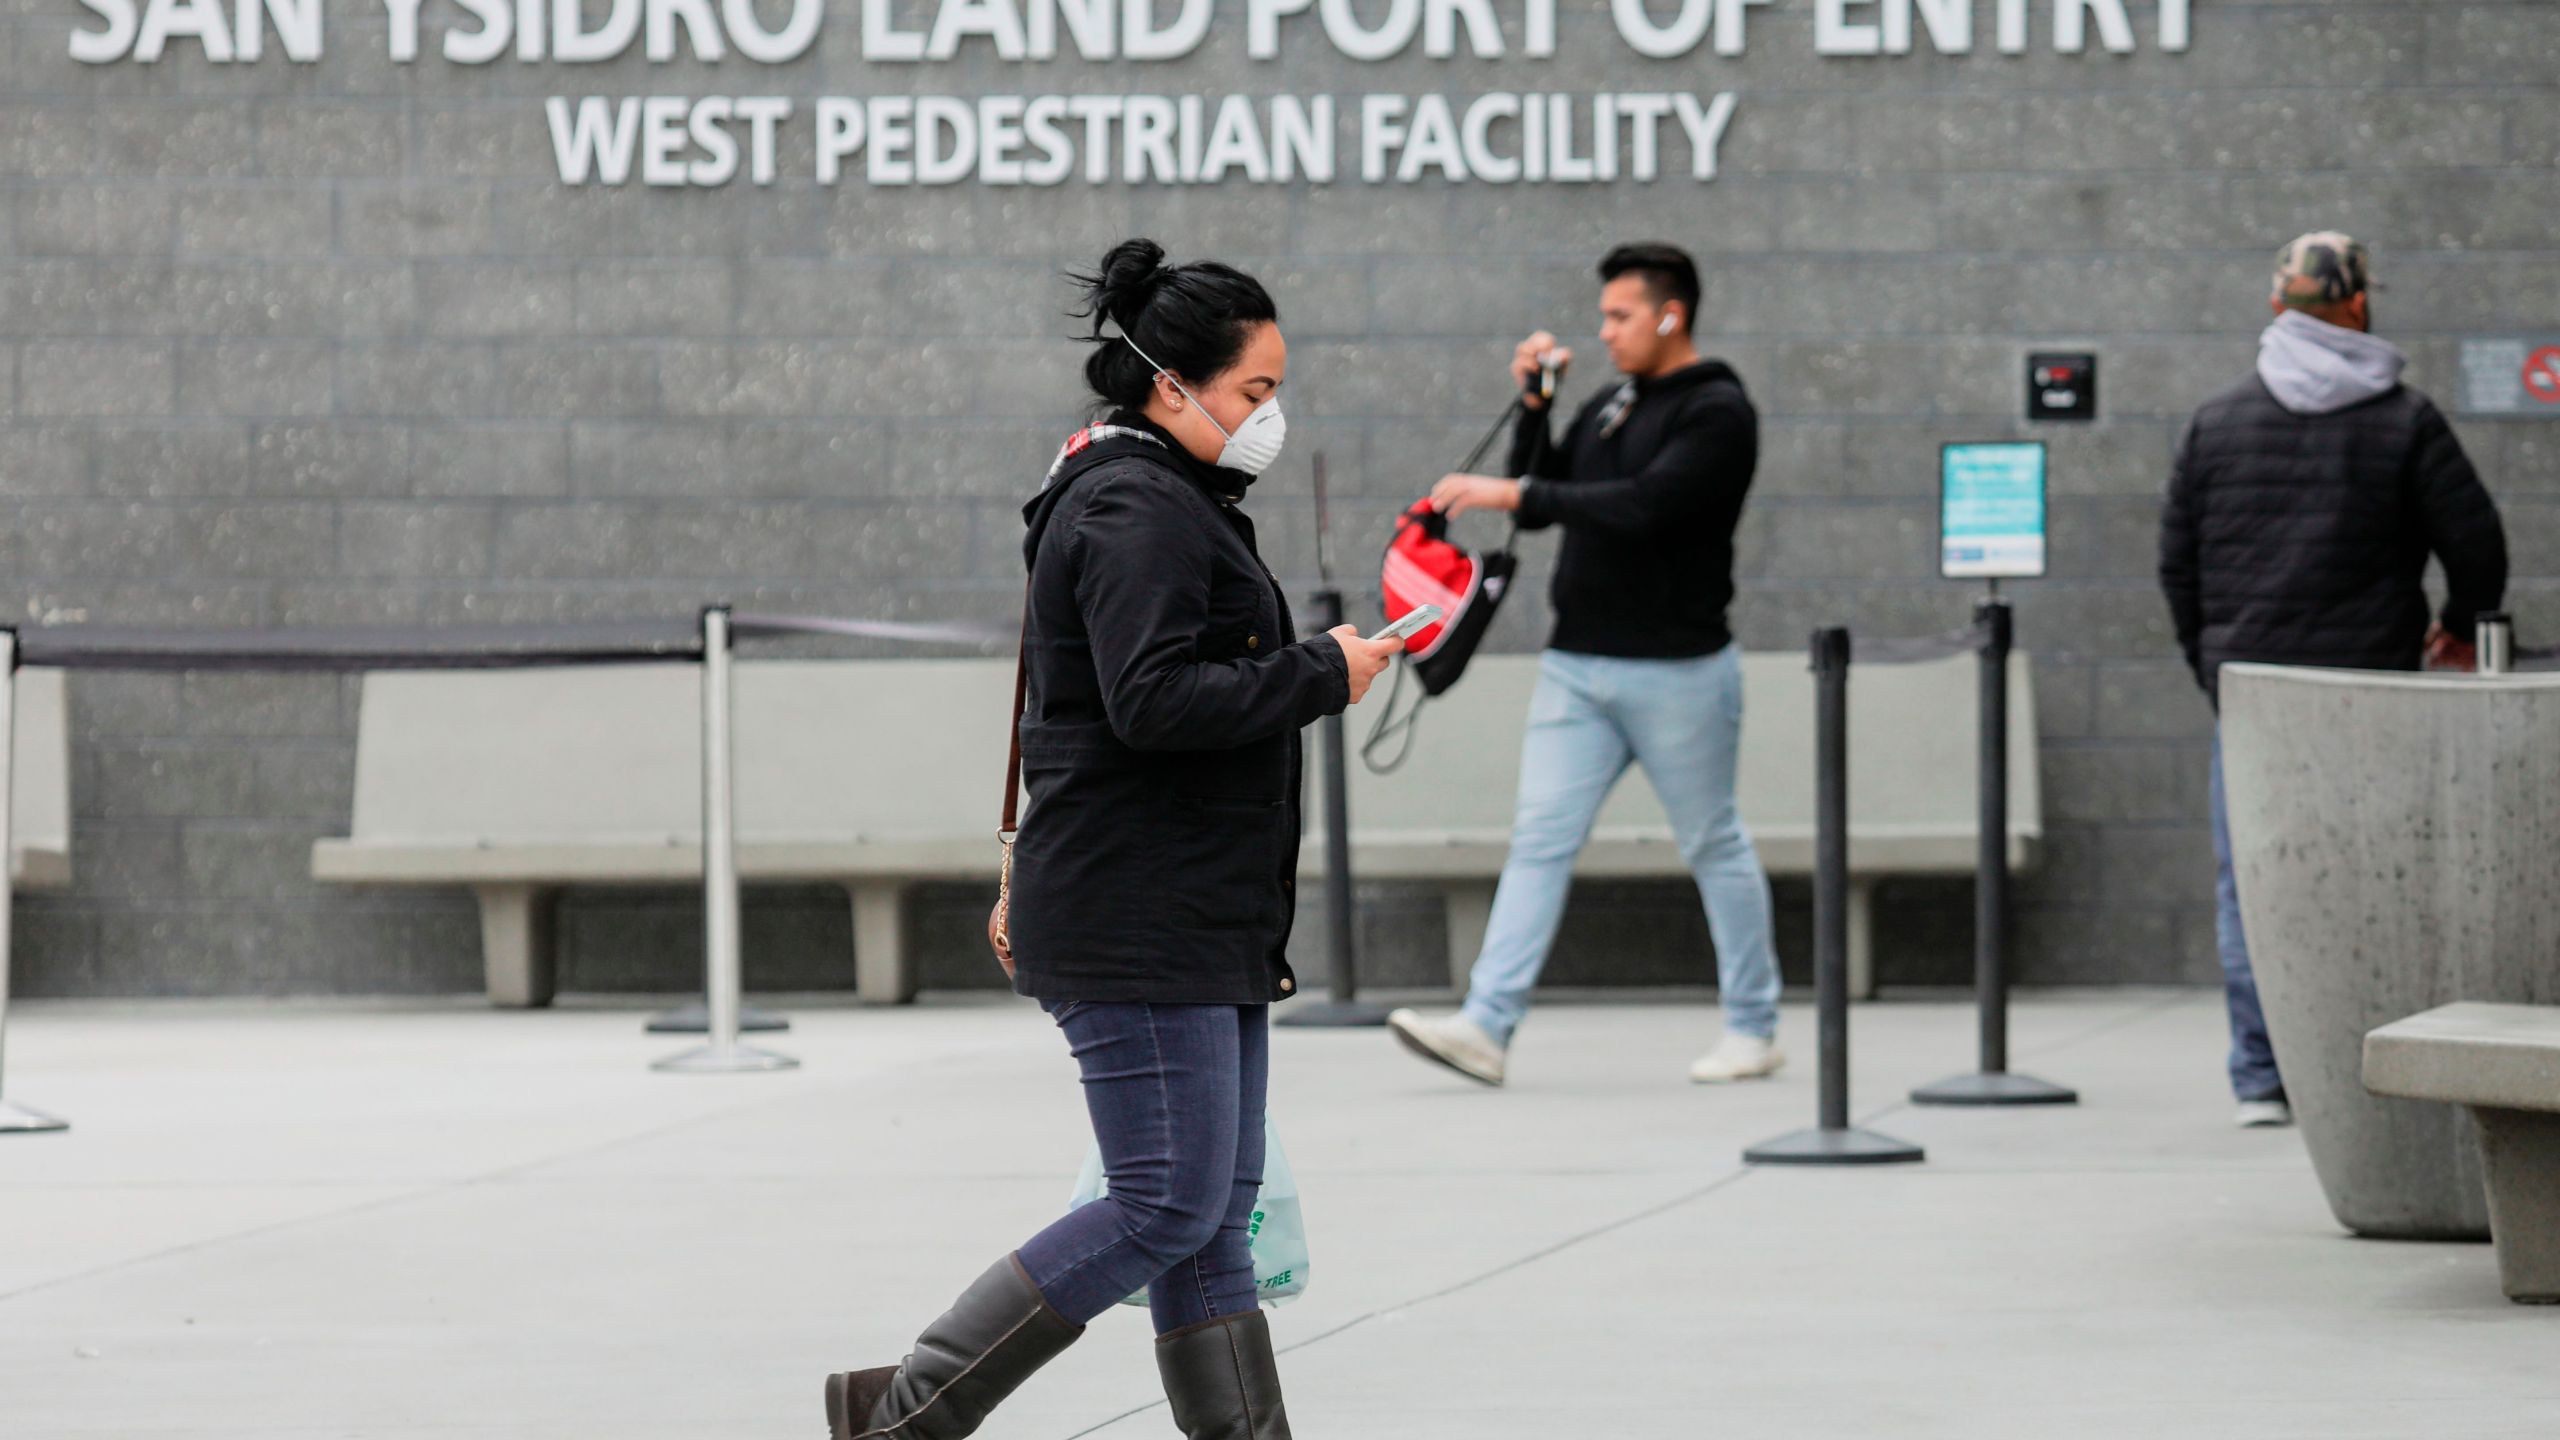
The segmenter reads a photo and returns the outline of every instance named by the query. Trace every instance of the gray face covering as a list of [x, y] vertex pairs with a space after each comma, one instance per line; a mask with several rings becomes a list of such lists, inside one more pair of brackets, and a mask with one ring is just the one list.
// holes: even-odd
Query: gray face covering
[[1226, 440], [1214, 464], [1257, 477], [1275, 463], [1284, 446], [1286, 425], [1276, 393], [1259, 404], [1232, 432], [1217, 422], [1195, 394], [1187, 389], [1170, 369], [1153, 360], [1121, 326], [1120, 336], [1131, 348], [1175, 385]]

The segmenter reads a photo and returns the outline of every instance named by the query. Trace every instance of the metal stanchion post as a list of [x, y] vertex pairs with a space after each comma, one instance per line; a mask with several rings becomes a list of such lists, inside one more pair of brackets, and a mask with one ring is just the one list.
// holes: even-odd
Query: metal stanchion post
[[[1346, 1028], [1383, 1026], [1388, 1009], [1356, 1000], [1356, 906], [1350, 856], [1347, 728], [1345, 718], [1337, 712], [1321, 722], [1326, 850], [1325, 888], [1329, 971], [1329, 998], [1319, 1002], [1303, 1002], [1284, 1011], [1275, 1023], [1306, 1027]], [[1316, 556], [1320, 587], [1313, 596], [1320, 628], [1328, 630], [1344, 624], [1343, 595], [1332, 581], [1326, 456], [1320, 450], [1313, 459], [1312, 482], [1316, 513]]]
[[703, 1072], [767, 1071], [796, 1067], [798, 1060], [739, 1043], [742, 975], [739, 888], [735, 851], [730, 612], [725, 606], [706, 607], [702, 617], [703, 856], [708, 1044], [654, 1063], [661, 1070]]
[[[1293, 1026], [1342, 1028], [1383, 1026], [1388, 1008], [1356, 999], [1356, 908], [1350, 858], [1348, 810], [1348, 761], [1345, 718], [1338, 712], [1321, 721], [1326, 852], [1325, 895], [1328, 927], [1329, 997], [1320, 1002], [1303, 1002], [1282, 1012], [1274, 1023]], [[1314, 593], [1319, 625], [1328, 630], [1344, 623], [1342, 593], [1329, 586]]]
[[1851, 1126], [1849, 1096], [1849, 1011], [1847, 955], [1848, 827], [1847, 684], [1851, 656], [1849, 631], [1836, 626], [1814, 631], [1811, 648], [1816, 690], [1816, 858], [1814, 927], [1819, 1046], [1818, 1125], [1753, 1146], [1743, 1154], [1747, 1162], [1762, 1164], [1839, 1165], [1917, 1162], [1925, 1158], [1920, 1146]]
[[[710, 987], [706, 986], [706, 999], [688, 1000], [651, 1017], [643, 1028], [649, 1034], [710, 1034], [713, 1029], [713, 1019], [707, 997]], [[790, 1028], [787, 1018], [747, 1005], [742, 1002], [737, 1007], [737, 1030], [743, 1032], [783, 1032]], [[724, 678], [729, 662], [729, 644], [733, 627], [727, 610], [705, 611], [703, 676], [706, 687], [710, 687], [712, 666], [709, 628], [713, 612], [719, 614], [722, 633], [719, 662]], [[705, 828], [706, 910], [711, 908], [709, 786], [710, 749], [706, 748], [706, 823]], [[706, 747], [710, 746], [712, 696], [706, 688], [704, 725]], [[729, 751], [724, 748], [719, 752], [725, 767]]]
[[[14, 838], [11, 827], [15, 781], [14, 760], [17, 636], [14, 630], [0, 629], [0, 1098], [5, 1096], [5, 1031], [12, 954], [10, 941], [14, 898]], [[68, 1129], [68, 1122], [0, 1099], [0, 1133], [54, 1132]]]
[[2077, 1093], [2066, 1087], [2008, 1070], [2006, 948], [2008, 860], [2008, 716], [2007, 679], [2013, 640], [2013, 617], [2006, 600], [1995, 592], [1978, 604], [1976, 615], [1985, 637], [1980, 653], [1976, 939], [1979, 1069], [1915, 1089], [1910, 1096], [1915, 1104], [1956, 1106], [2067, 1105], [2077, 1103]]

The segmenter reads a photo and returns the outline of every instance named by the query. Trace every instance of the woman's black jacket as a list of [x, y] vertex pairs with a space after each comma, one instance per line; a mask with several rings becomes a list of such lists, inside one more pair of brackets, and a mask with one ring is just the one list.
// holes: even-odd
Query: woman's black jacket
[[1020, 731], [1027, 798], [1014, 858], [1009, 920], [1019, 993], [1044, 999], [1249, 1004], [1285, 999], [1297, 986], [1283, 954], [1292, 922], [1300, 832], [1301, 728], [1348, 703], [1346, 657], [1328, 636], [1297, 644], [1285, 598], [1258, 556], [1251, 522], [1237, 507], [1246, 477], [1198, 462], [1143, 418], [1123, 413], [1070, 439], [1038, 496], [1027, 505], [1026, 701]]

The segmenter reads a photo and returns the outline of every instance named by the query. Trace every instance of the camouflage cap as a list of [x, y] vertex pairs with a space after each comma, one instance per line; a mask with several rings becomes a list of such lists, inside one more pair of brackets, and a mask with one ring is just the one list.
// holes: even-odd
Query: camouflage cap
[[2273, 296], [2289, 308], [2304, 309], [2342, 302], [2371, 288], [2369, 257], [2366, 247], [2341, 231], [2326, 231], [2304, 234], [2285, 245], [2277, 255]]

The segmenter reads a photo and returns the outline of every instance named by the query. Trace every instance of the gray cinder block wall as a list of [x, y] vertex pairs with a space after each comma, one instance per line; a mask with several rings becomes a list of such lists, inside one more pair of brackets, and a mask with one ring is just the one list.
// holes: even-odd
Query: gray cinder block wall
[[[435, 50], [456, 9], [429, 3], [418, 64], [388, 63], [384, 7], [328, 0], [323, 61], [213, 65], [188, 41], [155, 64], [80, 65], [66, 41], [95, 17], [52, 0], [0, 0], [0, 587], [19, 620], [257, 625], [685, 614], [709, 596], [867, 616], [1008, 618], [1019, 596], [1016, 508], [1078, 407], [1062, 271], [1130, 232], [1254, 268], [1278, 293], [1293, 346], [1291, 457], [1254, 498], [1276, 568], [1302, 588], [1313, 568], [1307, 457], [1329, 455], [1346, 564], [1362, 572], [1390, 514], [1450, 465], [1504, 397], [1503, 353], [1532, 326], [1589, 337], [1595, 254], [1617, 239], [1668, 237], [1705, 266], [1704, 331], [1750, 380], [1766, 415], [1766, 459], [1743, 537], [1738, 630], [1753, 648], [1794, 648], [1817, 622], [1904, 635], [1961, 624], [1970, 594], [1932, 576], [1936, 444], [2021, 434], [2022, 354], [2067, 343], [2101, 353], [2103, 419], [2035, 431], [2055, 446], [2054, 578], [2016, 587], [2023, 642], [2037, 653], [2050, 863], [2019, 890], [2025, 979], [2146, 982], [2211, 976], [2204, 710], [2176, 663], [2150, 577], [2154, 499], [2181, 415], [2249, 365], [2273, 246], [2314, 225], [2352, 228], [2378, 250], [2381, 326], [2415, 355], [2414, 381], [2451, 401], [2460, 335], [2560, 329], [2560, 5], [2498, 2], [2198, 4], [2191, 50], [2162, 54], [2144, 4], [2135, 54], [2054, 54], [2039, 0], [2030, 52], [1976, 54], [1818, 57], [1812, 0], [1754, 7], [1746, 55], [1639, 60], [1591, 0], [1564, 5], [1556, 59], [1346, 61], [1300, 30], [1279, 62], [1248, 61], [1241, 7], [1223, 6], [1204, 50], [1173, 64], [1000, 63], [979, 43], [945, 66], [867, 66], [857, 5], [835, 4], [812, 54], [791, 64], [450, 65]], [[785, 131], [777, 184], [704, 191], [564, 187], [541, 113], [545, 95], [1065, 91], [1320, 92], [1734, 90], [1720, 179], [1597, 186], [1394, 185], [876, 189], [812, 184], [807, 125]], [[478, 982], [475, 923], [459, 894], [324, 891], [308, 880], [307, 845], [345, 821], [356, 690], [336, 678], [86, 675], [75, 683], [77, 889], [21, 911], [20, 987], [38, 994], [471, 990]], [[1603, 886], [1579, 894], [1554, 978], [1654, 980], [1702, 974], [1703, 927], [1678, 886]], [[2525, 640], [2554, 639], [2560, 424], [2471, 421], [2460, 432], [2509, 514]], [[563, 916], [570, 985], [680, 987], [697, 960], [685, 895], [577, 895]], [[776, 986], [848, 985], [846, 915], [835, 893], [756, 891], [747, 908], [754, 980]], [[1910, 884], [1885, 891], [1886, 978], [1960, 975], [1969, 931], [1964, 886]], [[1436, 977], [1437, 907], [1380, 887], [1366, 926], [1378, 975]], [[919, 895], [930, 977], [982, 981], [975, 890]], [[1502, 621], [1501, 646], [1533, 646], [1545, 619], [1533, 583]], [[1804, 953], [1801, 891], [1782, 886], [1791, 962]]]

